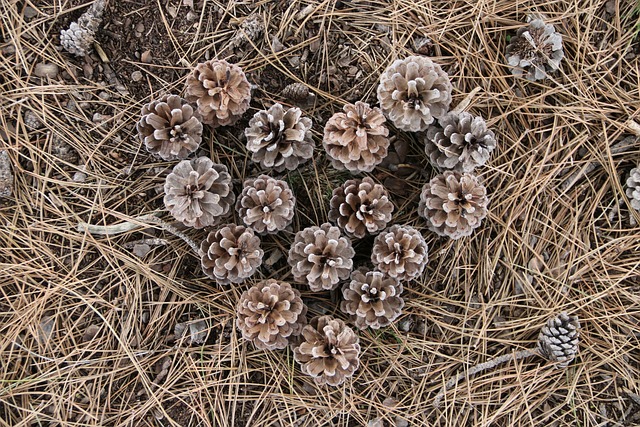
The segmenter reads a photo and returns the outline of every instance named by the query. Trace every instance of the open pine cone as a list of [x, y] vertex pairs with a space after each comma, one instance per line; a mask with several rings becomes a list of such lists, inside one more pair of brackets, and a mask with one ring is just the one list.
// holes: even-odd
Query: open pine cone
[[255, 272], [262, 262], [264, 253], [260, 246], [260, 240], [251, 229], [233, 224], [228, 224], [209, 234], [200, 246], [201, 254], [201, 263], [203, 271], [206, 275], [223, 285], [234, 283], [241, 283]]
[[342, 292], [344, 299], [341, 303], [340, 307], [342, 311], [354, 317], [355, 326], [362, 330], [368, 327], [375, 329], [387, 326], [399, 316], [404, 306], [404, 301], [400, 296], [403, 290], [401, 282], [378, 271], [367, 271], [364, 267], [352, 272], [351, 281], [343, 285]]
[[302, 330], [302, 336], [304, 340], [300, 345], [294, 348], [294, 358], [300, 365], [303, 372], [313, 377], [315, 382], [320, 385], [327, 384], [333, 386], [339, 386], [359, 368], [359, 354], [360, 350], [359, 339], [352, 329], [345, 324], [342, 320], [334, 319], [330, 316], [314, 317]]
[[343, 107], [344, 112], [339, 112], [333, 115], [327, 122], [324, 129], [323, 145], [335, 169], [347, 169], [352, 172], [370, 172], [386, 157], [390, 142], [388, 136], [389, 131], [385, 125], [386, 120], [380, 109], [371, 107], [366, 103], [358, 101], [355, 105], [349, 103]]
[[286, 181], [274, 179], [266, 175], [261, 175], [257, 178], [245, 180], [243, 192], [236, 202], [236, 209], [245, 224], [259, 233], [275, 233], [286, 228], [292, 222], [296, 200]]
[[202, 118], [202, 122], [213, 127], [232, 125], [243, 115], [248, 108], [251, 97], [250, 85], [244, 73], [240, 67], [222, 60], [211, 60], [203, 63], [199, 63], [187, 77], [186, 98], [189, 102], [196, 103], [198, 112]]
[[377, 96], [382, 110], [398, 129], [415, 132], [424, 130], [436, 119], [443, 117], [448, 111], [451, 100], [452, 85], [446, 72], [436, 63], [424, 56], [411, 56], [395, 61], [382, 73], [377, 91]]
[[184, 99], [176, 95], [165, 95], [159, 100], [150, 102], [142, 107], [141, 118], [136, 126], [141, 141], [148, 151], [159, 156], [164, 160], [184, 159], [190, 154], [196, 151], [202, 139], [202, 133], [203, 127], [201, 122], [194, 114], [193, 108]]
[[357, 179], [347, 181], [341, 186], [334, 189], [330, 203], [329, 219], [334, 222], [348, 234], [361, 239], [367, 234], [374, 234], [385, 228], [391, 219], [394, 207], [388, 198], [388, 193], [383, 185], [375, 183], [370, 177], [366, 177], [361, 180]]
[[543, 357], [552, 362], [558, 362], [556, 368], [565, 368], [574, 359], [578, 351], [580, 323], [577, 316], [569, 316], [566, 312], [562, 312], [557, 316], [548, 320], [546, 325], [541, 328], [538, 339], [537, 349], [539, 354]]
[[442, 236], [448, 236], [453, 239], [458, 239], [462, 237], [471, 235], [474, 229], [480, 226], [481, 222], [487, 215], [487, 206], [489, 202], [486, 193], [486, 188], [480, 184], [476, 176], [468, 173], [462, 173], [455, 171], [445, 171], [444, 173], [436, 176], [428, 183], [424, 185], [421, 195], [418, 211], [419, 215], [427, 219], [429, 229]]
[[333, 290], [338, 286], [339, 281], [348, 278], [353, 266], [352, 258], [356, 254], [349, 239], [341, 236], [339, 228], [325, 222], [320, 227], [314, 226], [303, 229], [297, 233], [289, 251], [288, 262], [292, 269], [294, 280], [307, 283], [312, 291]]
[[525, 74], [526, 79], [532, 81], [543, 79], [547, 77], [547, 73], [558, 69], [560, 62], [564, 56], [562, 41], [562, 35], [556, 32], [554, 26], [549, 24], [545, 24], [542, 19], [534, 19], [525, 27], [519, 29], [516, 36], [512, 37], [509, 44], [506, 49], [506, 58], [511, 68], [512, 75], [521, 76]]
[[95, 0], [87, 11], [80, 16], [77, 22], [72, 22], [67, 30], [61, 30], [60, 41], [62, 47], [69, 52], [77, 56], [83, 56], [89, 53], [95, 40], [95, 36], [103, 19], [103, 15], [105, 6], [105, 0]]
[[302, 116], [302, 111], [296, 107], [285, 110], [281, 104], [277, 103], [267, 110], [263, 110], [256, 113], [249, 123], [249, 127], [244, 131], [247, 138], [247, 149], [252, 153], [252, 161], [259, 163], [266, 168], [272, 168], [279, 172], [286, 170], [295, 170], [299, 164], [304, 163], [312, 157], [314, 145], [311, 132], [312, 123], [311, 119]]
[[372, 251], [371, 260], [374, 265], [379, 271], [399, 280], [411, 280], [421, 275], [428, 261], [428, 247], [424, 238], [420, 232], [411, 226], [405, 225], [394, 225], [387, 230], [381, 233], [375, 238]]
[[165, 193], [164, 204], [171, 214], [179, 221], [190, 227], [201, 228], [215, 224], [228, 214], [235, 200], [232, 186], [231, 177], [227, 170], [226, 166], [215, 163], [207, 157], [200, 157], [192, 160], [183, 160], [174, 167], [172, 173], [167, 176], [164, 188]]
[[430, 126], [426, 135], [425, 151], [434, 166], [445, 169], [452, 169], [464, 172], [472, 172], [477, 167], [485, 164], [496, 145], [495, 133], [488, 129], [484, 119], [466, 112], [458, 113], [450, 112], [439, 120], [439, 124]]
[[627, 185], [626, 194], [630, 201], [632, 208], [640, 212], [640, 167], [634, 168], [630, 171], [630, 174], [626, 182]]
[[307, 307], [303, 303], [298, 290], [292, 288], [290, 284], [272, 279], [269, 279], [258, 283], [243, 293], [237, 307], [237, 317], [236, 324], [245, 339], [252, 341], [258, 349], [269, 350], [282, 349], [288, 345], [290, 337], [299, 335], [306, 324]]

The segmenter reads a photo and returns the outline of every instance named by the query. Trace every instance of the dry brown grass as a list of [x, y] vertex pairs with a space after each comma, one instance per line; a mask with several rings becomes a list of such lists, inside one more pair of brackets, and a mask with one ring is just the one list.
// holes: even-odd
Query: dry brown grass
[[[130, 16], [143, 16], [162, 5], [156, 29], [174, 52], [169, 65], [150, 67], [128, 56], [127, 63], [145, 72], [146, 95], [117, 96], [117, 91], [82, 77], [82, 63], [57, 50], [57, 29], [77, 16], [78, 2], [36, 2], [37, 15], [27, 20], [22, 14], [23, 2], [0, 0], [0, 127], [17, 176], [12, 197], [0, 203], [0, 426], [63, 425], [358, 426], [380, 416], [390, 424], [398, 416], [414, 426], [619, 426], [640, 424], [640, 227], [640, 214], [632, 211], [624, 194], [624, 177], [640, 160], [638, 143], [622, 154], [611, 154], [610, 146], [631, 133], [630, 120], [640, 121], [640, 72], [632, 34], [638, 20], [631, 1], [616, 0], [617, 13], [608, 16], [601, 1], [423, 0], [345, 1], [341, 10], [330, 0], [235, 2], [209, 1], [189, 26], [180, 27], [166, 11], [163, 2], [130, 3]], [[319, 388], [300, 373], [289, 350], [265, 353], [241, 341], [234, 329], [234, 306], [244, 287], [219, 289], [206, 280], [187, 244], [153, 227], [114, 236], [94, 236], [76, 231], [77, 223], [112, 224], [157, 210], [163, 202], [156, 190], [173, 164], [149, 158], [135, 138], [134, 126], [141, 105], [162, 92], [181, 92], [187, 70], [206, 55], [228, 57], [260, 79], [263, 73], [280, 81], [309, 83], [318, 101], [306, 112], [316, 120], [315, 137], [320, 142], [323, 121], [348, 99], [374, 100], [378, 75], [393, 60], [411, 53], [415, 36], [428, 36], [435, 42], [435, 56], [453, 78], [455, 103], [480, 86], [468, 109], [485, 117], [499, 137], [499, 147], [481, 174], [491, 194], [490, 215], [472, 237], [455, 242], [433, 236], [415, 214], [419, 191], [434, 171], [414, 171], [404, 182], [408, 194], [395, 194], [398, 221], [424, 229], [430, 248], [430, 266], [422, 279], [405, 286], [407, 305], [400, 322], [382, 331], [361, 331], [362, 365], [352, 380], [337, 389]], [[507, 363], [449, 389], [439, 410], [430, 404], [447, 378], [489, 358], [533, 346], [540, 326], [562, 309], [579, 316], [583, 325], [579, 357], [564, 371], [533, 358]], [[563, 35], [566, 55], [561, 71], [547, 81], [532, 83], [514, 79], [503, 65], [507, 40], [530, 14], [543, 12]], [[329, 192], [349, 175], [331, 169], [320, 149], [318, 161], [286, 175], [301, 202], [293, 227], [325, 222]], [[204, 149], [231, 169], [235, 179], [242, 180], [255, 172], [242, 143], [240, 127], [218, 131]], [[235, 32], [228, 19], [244, 17], [253, 11], [261, 15], [271, 34], [285, 42], [286, 50], [274, 53], [267, 36], [246, 45], [244, 53], [231, 57], [223, 48]], [[190, 346], [169, 339], [176, 322], [204, 317], [211, 331], [206, 345]], [[363, 73], [357, 84], [334, 89], [321, 74], [347, 53]], [[164, 237], [170, 242], [139, 259], [123, 244], [146, 237]], [[334, 295], [305, 293], [312, 314], [338, 311]], [[34, 63], [52, 61], [71, 76], [50, 81], [33, 76]], [[292, 232], [264, 239], [265, 252], [286, 252], [293, 237]], [[79, 161], [65, 163], [52, 153], [59, 139], [77, 150]], [[398, 135], [411, 141], [409, 164], [427, 165], [418, 137]], [[254, 107], [279, 99], [278, 90], [261, 84]], [[599, 166], [567, 189], [562, 187], [568, 176], [595, 161]], [[258, 277], [291, 278], [282, 258]], [[38, 131], [27, 130], [22, 119], [31, 110], [45, 125]], [[320, 47], [296, 68], [287, 59], [301, 55], [314, 43]], [[81, 97], [89, 105], [69, 112], [65, 103]], [[103, 126], [92, 121], [95, 111], [110, 117]], [[81, 166], [87, 169], [84, 183], [71, 179]], [[381, 181], [394, 174], [383, 169], [373, 175]], [[539, 271], [528, 267], [534, 257], [543, 260]], [[310, 4], [310, 13], [300, 21], [295, 15]], [[382, 405], [387, 397], [399, 401], [393, 409]], [[85, 336], [90, 325], [98, 327], [94, 338]], [[356, 245], [365, 260], [367, 242]], [[112, 95], [106, 102], [97, 97], [103, 90]], [[415, 322], [407, 333], [397, 325]], [[197, 242], [205, 232], [189, 232]]]

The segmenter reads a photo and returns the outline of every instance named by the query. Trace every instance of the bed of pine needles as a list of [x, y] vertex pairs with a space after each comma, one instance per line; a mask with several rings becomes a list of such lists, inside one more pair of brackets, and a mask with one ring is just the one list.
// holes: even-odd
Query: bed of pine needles
[[[640, 214], [632, 209], [624, 188], [629, 170], [640, 163], [640, 118], [638, 16], [634, 1], [558, 0], [522, 2], [510, 0], [399, 0], [155, 1], [111, 0], [97, 41], [106, 57], [75, 58], [59, 48], [59, 33], [89, 5], [79, 1], [0, 1], [0, 149], [8, 151], [15, 177], [12, 196], [0, 201], [0, 426], [365, 426], [375, 421], [387, 426], [632, 426], [640, 423]], [[374, 104], [379, 75], [393, 60], [417, 53], [428, 53], [450, 74], [454, 88], [454, 105], [468, 99], [467, 111], [483, 116], [499, 138], [489, 164], [478, 170], [491, 198], [489, 215], [471, 237], [455, 241], [433, 235], [415, 213], [421, 187], [438, 172], [429, 167], [420, 136], [391, 130], [406, 153], [397, 171], [382, 167], [369, 174], [389, 187], [396, 209], [394, 221], [423, 229], [431, 256], [424, 276], [406, 285], [403, 317], [386, 329], [360, 331], [361, 365], [354, 377], [338, 388], [319, 387], [299, 370], [289, 350], [264, 352], [243, 341], [234, 327], [236, 301], [249, 284], [268, 277], [293, 280], [285, 259], [294, 231], [265, 237], [262, 244], [269, 261], [248, 284], [221, 288], [206, 278], [188, 244], [155, 226], [145, 225], [120, 235], [94, 235], [78, 230], [78, 223], [112, 225], [154, 212], [171, 221], [162, 204], [162, 184], [176, 162], [161, 162], [144, 151], [134, 129], [142, 105], [166, 93], [182, 93], [189, 68], [206, 58], [224, 58], [243, 67], [255, 88], [251, 109], [237, 126], [206, 131], [201, 153], [229, 166], [239, 192], [242, 180], [260, 173], [244, 147], [243, 130], [252, 113], [277, 101], [291, 104], [280, 95], [287, 83], [304, 82], [316, 97], [304, 110], [314, 120], [315, 160], [284, 176], [300, 201], [292, 230], [326, 222], [330, 191], [351, 175], [332, 169], [320, 145], [324, 121], [347, 101], [364, 100]], [[579, 356], [564, 370], [533, 357], [501, 365], [448, 389], [440, 409], [432, 406], [433, 398], [451, 376], [494, 357], [533, 347], [541, 325], [561, 310], [579, 316], [582, 326]], [[565, 55], [560, 71], [536, 83], [514, 78], [505, 64], [505, 45], [531, 14], [541, 14], [563, 35]], [[339, 316], [337, 293], [313, 294], [300, 284], [311, 315], [327, 313]], [[201, 345], [175, 333], [175, 326], [203, 320], [207, 337]], [[266, 30], [254, 38], [243, 38], [242, 21], [256, 14]], [[41, 78], [34, 74], [38, 63], [56, 64], [57, 76]], [[367, 261], [370, 239], [355, 244], [358, 262]], [[29, 114], [42, 125], [32, 130], [24, 121]], [[184, 230], [197, 242], [208, 231]], [[133, 245], [147, 242], [150, 251], [133, 252]]]

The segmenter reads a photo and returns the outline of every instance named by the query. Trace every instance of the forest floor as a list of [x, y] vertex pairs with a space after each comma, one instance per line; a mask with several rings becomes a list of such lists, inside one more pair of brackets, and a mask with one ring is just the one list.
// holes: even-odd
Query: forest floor
[[[0, 0], [0, 150], [7, 150], [15, 178], [11, 196], [0, 200], [0, 426], [638, 426], [640, 421], [640, 215], [625, 194], [628, 172], [640, 163], [640, 48], [636, 2], [583, 0], [514, 1], [510, 0], [248, 0], [109, 0], [96, 41], [102, 51], [78, 58], [60, 49], [59, 34], [90, 5], [80, 0]], [[439, 172], [429, 165], [422, 136], [391, 129], [398, 162], [379, 167], [368, 175], [387, 186], [396, 208], [393, 222], [420, 228], [429, 246], [429, 263], [422, 277], [405, 285], [403, 315], [385, 329], [358, 331], [362, 351], [360, 368], [342, 387], [320, 387], [301, 372], [289, 349], [265, 352], [244, 341], [234, 326], [236, 302], [247, 284], [220, 288], [202, 273], [199, 260], [183, 241], [153, 225], [112, 236], [93, 235], [78, 229], [78, 223], [110, 225], [155, 212], [172, 221], [163, 204], [163, 184], [176, 162], [161, 161], [146, 152], [134, 130], [142, 105], [167, 93], [183, 94], [187, 74], [198, 62], [217, 57], [242, 66], [254, 88], [251, 108], [236, 125], [206, 131], [199, 153], [227, 165], [240, 191], [242, 180], [262, 172], [245, 148], [244, 130], [252, 114], [277, 102], [296, 105], [281, 92], [289, 83], [304, 83], [313, 94], [299, 105], [314, 122], [315, 160], [280, 176], [290, 184], [299, 202], [292, 231], [326, 222], [330, 192], [352, 175], [332, 169], [321, 144], [324, 122], [347, 102], [363, 100], [375, 105], [379, 74], [396, 59], [415, 54], [429, 56], [442, 65], [453, 82], [453, 106], [468, 98], [467, 111], [485, 118], [499, 141], [488, 164], [476, 171], [490, 194], [489, 214], [472, 236], [455, 241], [434, 235], [416, 213], [421, 187]], [[536, 357], [503, 364], [449, 388], [439, 409], [431, 404], [447, 378], [494, 357], [534, 347], [541, 325], [562, 310], [579, 317], [582, 326], [579, 356], [564, 370]], [[565, 54], [560, 70], [543, 81], [531, 82], [512, 76], [503, 55], [509, 40], [531, 15], [541, 15], [562, 34]], [[248, 283], [271, 277], [294, 282], [286, 260], [294, 231], [264, 237], [261, 244], [270, 261]], [[326, 313], [341, 317], [337, 292], [314, 293], [297, 283], [311, 315]], [[176, 333], [176, 325], [204, 327], [207, 337], [202, 344]], [[367, 262], [372, 241], [354, 241], [357, 263]], [[194, 241], [202, 241], [209, 230], [185, 230]], [[156, 239], [150, 247], [134, 246], [143, 239]]]

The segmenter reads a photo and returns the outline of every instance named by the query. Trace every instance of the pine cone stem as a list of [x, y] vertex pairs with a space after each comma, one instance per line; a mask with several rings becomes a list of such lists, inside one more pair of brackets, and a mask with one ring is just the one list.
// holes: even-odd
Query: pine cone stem
[[476, 374], [495, 367], [501, 364], [512, 361], [516, 361], [530, 356], [539, 355], [539, 352], [535, 349], [526, 349], [513, 353], [507, 354], [493, 358], [485, 362], [476, 365], [470, 368], [469, 370], [461, 372], [457, 375], [449, 380], [435, 397], [432, 403], [435, 408], [439, 408], [442, 400], [447, 390], [456, 385], [463, 378], [468, 379]]

